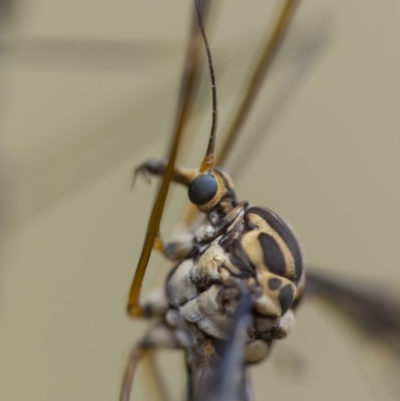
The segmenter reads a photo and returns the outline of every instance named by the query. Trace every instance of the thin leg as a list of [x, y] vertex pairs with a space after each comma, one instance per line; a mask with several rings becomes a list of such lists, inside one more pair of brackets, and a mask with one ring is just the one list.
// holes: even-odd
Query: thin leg
[[193, 240], [193, 236], [188, 236], [187, 238], [183, 238], [177, 241], [168, 242], [166, 243], [159, 232], [154, 243], [153, 250], [161, 253], [168, 259], [172, 261], [178, 261], [183, 259], [194, 249], [195, 245]]
[[149, 349], [146, 353], [144, 362], [146, 362], [145, 366], [146, 370], [146, 378], [152, 378], [148, 383], [146, 379], [147, 386], [149, 389], [149, 394], [152, 400], [157, 401], [155, 400], [166, 401], [172, 401], [168, 393], [167, 388], [160, 372], [156, 363], [156, 351], [153, 349]]
[[[263, 51], [261, 57], [255, 66], [253, 71], [249, 79], [249, 83], [246, 90], [243, 95], [236, 113], [230, 121], [230, 125], [223, 137], [223, 142], [218, 153], [215, 158], [214, 166], [223, 166], [243, 126], [264, 79], [267, 74], [286, 33], [298, 4], [300, 0], [284, 0], [271, 33], [269, 30], [266, 37]], [[188, 227], [192, 224], [198, 213], [198, 209], [189, 203], [183, 214], [182, 218]]]
[[135, 345], [132, 349], [129, 355], [128, 361], [125, 367], [121, 389], [119, 400], [122, 401], [129, 401], [135, 371], [139, 361], [147, 351], [146, 348], [139, 345]]
[[[158, 159], [149, 159], [142, 163], [134, 169], [134, 175], [133, 184], [139, 174], [146, 176], [151, 175], [156, 175], [162, 177], [164, 176], [167, 166], [167, 161]], [[187, 186], [199, 173], [198, 169], [188, 169], [174, 165], [171, 181]]]
[[136, 344], [131, 350], [124, 371], [120, 394], [119, 401], [129, 401], [134, 377], [137, 365], [144, 356], [148, 356], [150, 360], [149, 368], [151, 369], [151, 378], [152, 376], [163, 401], [168, 401], [169, 399], [167, 392], [155, 363], [153, 353], [156, 348], [180, 349], [174, 330], [162, 322], [161, 322], [149, 331], [139, 344]]
[[[140, 293], [143, 280], [153, 247], [155, 239], [158, 233], [165, 203], [170, 183], [174, 176], [174, 167], [178, 152], [180, 142], [189, 120], [189, 112], [194, 101], [193, 90], [196, 87], [195, 82], [198, 76], [200, 67], [198, 62], [199, 58], [199, 50], [202, 40], [198, 27], [197, 20], [197, 9], [195, 9], [195, 20], [193, 21], [184, 72], [181, 82], [179, 102], [172, 136], [168, 160], [160, 187], [151, 213], [146, 232], [145, 240], [143, 246], [129, 293], [127, 305], [127, 311], [131, 317], [139, 317], [143, 316], [143, 311], [140, 304]], [[208, 3], [204, 0], [202, 4]]]

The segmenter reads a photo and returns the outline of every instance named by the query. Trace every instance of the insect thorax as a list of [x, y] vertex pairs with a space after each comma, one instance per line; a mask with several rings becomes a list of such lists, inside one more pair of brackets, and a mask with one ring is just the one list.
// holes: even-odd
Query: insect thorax
[[251, 324], [247, 331], [245, 357], [247, 363], [260, 362], [267, 354], [272, 340], [285, 337], [289, 332], [294, 321], [292, 303], [300, 297], [304, 282], [301, 252], [296, 238], [287, 224], [269, 209], [251, 206], [245, 201], [231, 208], [230, 212], [224, 215], [220, 211], [210, 210], [207, 219], [197, 230], [193, 238], [192, 248], [187, 257], [180, 261], [170, 274], [166, 284], [166, 290], [169, 306], [166, 316], [167, 323], [181, 330], [182, 348], [199, 347], [199, 342], [208, 339], [214, 344], [227, 339], [235, 311], [244, 294], [250, 292], [252, 300]]

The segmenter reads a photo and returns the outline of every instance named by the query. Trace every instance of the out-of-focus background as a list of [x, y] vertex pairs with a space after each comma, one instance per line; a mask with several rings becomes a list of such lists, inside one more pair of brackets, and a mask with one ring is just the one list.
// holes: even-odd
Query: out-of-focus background
[[[125, 301], [143, 240], [145, 226], [157, 185], [138, 181], [132, 194], [129, 188], [133, 166], [148, 157], [163, 157], [171, 133], [192, 1], [106, 0], [1, 0], [0, 5], [0, 159], [1, 217], [0, 296], [0, 400], [117, 400], [123, 366], [131, 345], [145, 333], [146, 323], [130, 320], [125, 313]], [[294, 225], [302, 241], [307, 261], [351, 279], [400, 286], [398, 251], [400, 146], [400, 46], [399, 1], [304, 0], [246, 131], [247, 136], [229, 165], [234, 172], [240, 197], [275, 210]], [[288, 400], [291, 396], [301, 400], [378, 399], [383, 393], [381, 376], [370, 371], [365, 349], [336, 317], [313, 303], [301, 309], [293, 335], [277, 347], [273, 359], [253, 369], [256, 399]], [[213, 5], [209, 34], [216, 67], [220, 106], [220, 128], [225, 127], [243, 86], [244, 78], [273, 16], [277, 2], [231, 0]], [[209, 85], [206, 74], [192, 127], [196, 137], [186, 146], [185, 165], [190, 166], [200, 163], [210, 124]], [[159, 361], [175, 399], [183, 399], [185, 378], [181, 353], [161, 352]], [[162, 225], [166, 237], [185, 201], [185, 190], [175, 189]], [[144, 296], [167, 268], [156, 255], [145, 280]], [[145, 400], [146, 371], [139, 370], [133, 394], [135, 400]]]

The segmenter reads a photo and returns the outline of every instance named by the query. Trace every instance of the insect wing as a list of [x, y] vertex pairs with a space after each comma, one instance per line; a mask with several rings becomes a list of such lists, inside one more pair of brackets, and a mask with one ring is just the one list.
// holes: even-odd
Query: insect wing
[[360, 362], [360, 366], [373, 391], [377, 391], [380, 384], [384, 387], [380, 391], [384, 393], [393, 395], [396, 399], [400, 399], [400, 387], [398, 381], [400, 370], [400, 299], [393, 290], [390, 291], [376, 285], [363, 286], [355, 284], [355, 279], [349, 280], [340, 279], [332, 275], [322, 274], [309, 268], [307, 277], [306, 298], [316, 298], [324, 305], [335, 311], [340, 319], [344, 319], [356, 338], [353, 342], [355, 346], [354, 355]]
[[220, 354], [221, 352], [221, 361], [219, 366], [214, 373], [212, 378], [208, 384], [204, 386], [204, 393], [199, 396], [196, 401], [204, 400], [205, 401], [215, 401], [223, 399], [227, 401], [243, 401], [251, 399], [249, 384], [247, 381], [247, 376], [243, 362], [246, 333], [248, 327], [250, 323], [250, 316], [251, 298], [249, 294], [244, 294], [241, 301], [239, 302], [234, 316], [230, 333], [229, 339], [221, 345]]

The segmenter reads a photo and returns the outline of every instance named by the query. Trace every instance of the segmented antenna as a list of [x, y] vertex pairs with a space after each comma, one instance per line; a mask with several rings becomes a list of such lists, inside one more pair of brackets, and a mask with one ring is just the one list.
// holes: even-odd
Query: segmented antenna
[[214, 163], [214, 151], [216, 134], [217, 124], [217, 96], [216, 87], [215, 76], [211, 53], [208, 42], [205, 32], [204, 25], [202, 19], [200, 10], [198, 4], [196, 0], [194, 0], [196, 10], [198, 19], [198, 23], [199, 27], [204, 43], [207, 55], [209, 69], [211, 82], [212, 98], [212, 122], [209, 140], [207, 149], [206, 154], [201, 164], [200, 168], [200, 172], [203, 172], [208, 169], [212, 167]]

